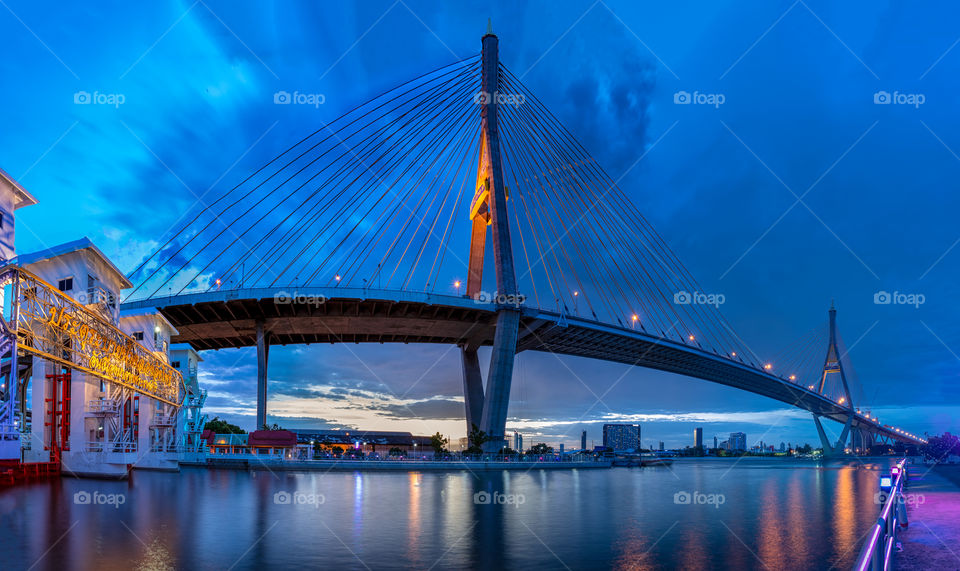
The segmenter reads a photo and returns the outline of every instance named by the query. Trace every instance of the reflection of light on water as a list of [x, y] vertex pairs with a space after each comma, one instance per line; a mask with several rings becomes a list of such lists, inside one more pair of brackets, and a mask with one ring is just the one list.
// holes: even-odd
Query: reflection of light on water
[[833, 540], [834, 545], [841, 551], [857, 541], [855, 517], [854, 481], [855, 469], [848, 466], [846, 466], [837, 471], [838, 476], [834, 489], [832, 525], [834, 529]]
[[795, 561], [805, 561], [810, 550], [807, 544], [812, 538], [808, 527], [811, 521], [819, 520], [822, 516], [822, 510], [819, 502], [814, 502], [812, 498], [804, 496], [804, 486], [809, 483], [803, 479], [807, 472], [798, 472], [793, 475], [788, 486], [788, 491], [786, 515], [787, 519], [786, 528], [789, 534], [789, 549]]
[[354, 510], [355, 519], [354, 517], [355, 529], [362, 527], [362, 511], [363, 489], [363, 476], [359, 472], [355, 474], [355, 487]]
[[[759, 495], [762, 499], [758, 534], [759, 538], [758, 554], [761, 561], [772, 561], [783, 562], [787, 554], [784, 552], [783, 537], [785, 531], [781, 507], [783, 501], [782, 484], [774, 479], [764, 480], [763, 489]], [[787, 481], [787, 490], [792, 487], [792, 479]]]
[[419, 473], [410, 473], [408, 477], [409, 488], [408, 493], [409, 500], [408, 513], [408, 525], [407, 556], [409, 557], [413, 567], [420, 567], [416, 563], [421, 563], [418, 541], [421, 537], [420, 503], [421, 483]]

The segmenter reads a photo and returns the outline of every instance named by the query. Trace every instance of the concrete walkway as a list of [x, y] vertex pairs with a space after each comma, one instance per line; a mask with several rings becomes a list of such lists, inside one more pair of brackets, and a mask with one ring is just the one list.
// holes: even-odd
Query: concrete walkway
[[902, 545], [902, 552], [894, 555], [893, 568], [903, 570], [960, 570], [960, 466], [938, 466], [932, 470], [924, 466], [911, 466], [909, 486], [905, 491], [908, 509], [909, 527], [898, 534], [898, 540]]

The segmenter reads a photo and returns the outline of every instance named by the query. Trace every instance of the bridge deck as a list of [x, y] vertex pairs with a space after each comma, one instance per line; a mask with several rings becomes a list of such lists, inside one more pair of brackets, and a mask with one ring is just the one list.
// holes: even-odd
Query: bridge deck
[[[187, 342], [198, 350], [256, 346], [256, 322], [263, 320], [271, 344], [350, 343], [423, 343], [492, 345], [498, 305], [478, 302], [467, 297], [367, 289], [335, 288], [312, 288], [293, 292], [276, 289], [258, 289], [219, 291], [127, 302], [123, 308], [156, 307], [180, 332], [171, 342]], [[528, 307], [519, 307], [521, 318], [518, 351], [529, 350], [600, 359], [694, 377], [762, 395], [843, 423], [851, 412], [847, 408], [815, 392], [744, 363], [679, 342], [660, 338], [640, 331]], [[852, 428], [864, 427], [900, 441], [907, 441], [902, 435], [855, 414]]]

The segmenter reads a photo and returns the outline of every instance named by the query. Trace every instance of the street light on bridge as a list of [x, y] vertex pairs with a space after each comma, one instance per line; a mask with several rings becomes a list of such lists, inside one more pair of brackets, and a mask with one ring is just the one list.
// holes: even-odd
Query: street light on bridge
[[635, 328], [635, 324], [638, 322], [638, 318], [639, 319], [637, 314], [633, 314], [631, 317], [631, 322], [632, 328], [636, 329]]
[[461, 284], [460, 280], [456, 280], [454, 283], [457, 293], [458, 297], [460, 294], [460, 290]]

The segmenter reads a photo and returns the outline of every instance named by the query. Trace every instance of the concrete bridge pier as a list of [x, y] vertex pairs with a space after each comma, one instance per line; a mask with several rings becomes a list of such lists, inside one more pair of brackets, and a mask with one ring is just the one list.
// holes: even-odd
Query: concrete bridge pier
[[852, 415], [848, 417], [840, 436], [835, 444], [831, 444], [829, 439], [826, 434], [819, 417], [817, 414], [813, 414], [818, 434], [823, 450], [824, 457], [836, 457], [843, 456], [845, 453], [847, 439], [853, 419]]
[[482, 422], [482, 416], [484, 404], [484, 394], [480, 364], [477, 347], [464, 344], [461, 349], [462, 374], [463, 378], [466, 415], [466, 426], [468, 436], [473, 429], [473, 425], [479, 427]]
[[256, 323], [257, 357], [257, 403], [256, 430], [262, 429], [267, 423], [266, 413], [267, 399], [267, 374], [268, 368], [269, 342], [267, 333], [264, 329], [264, 321], [259, 319]]
[[498, 315], [493, 348], [490, 361], [486, 392], [484, 399], [481, 427], [488, 435], [489, 439], [484, 451], [495, 452], [506, 446], [505, 426], [508, 410], [510, 391], [518, 337], [520, 312], [513, 310], [501, 310]]
[[[493, 252], [496, 274], [498, 313], [480, 427], [491, 438], [484, 446], [485, 451], [496, 452], [505, 445], [505, 426], [519, 329], [520, 311], [516, 303], [519, 298], [510, 234], [507, 199], [503, 174], [498, 129], [498, 106], [499, 82], [498, 39], [488, 24], [488, 31], [482, 38], [481, 91], [487, 95], [482, 100], [481, 118], [482, 124], [480, 163], [478, 167], [477, 188], [479, 198], [485, 196], [493, 244]], [[480, 243], [472, 243], [471, 252], [480, 247]]]

